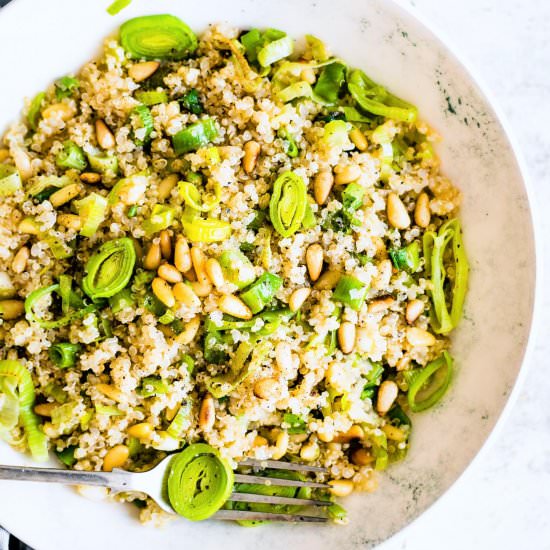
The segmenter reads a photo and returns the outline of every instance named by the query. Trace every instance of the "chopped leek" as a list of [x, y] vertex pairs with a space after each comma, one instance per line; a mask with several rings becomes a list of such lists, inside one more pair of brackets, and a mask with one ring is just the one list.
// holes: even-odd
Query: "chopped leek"
[[76, 463], [76, 459], [74, 455], [77, 448], [76, 446], [70, 446], [60, 451], [54, 451], [58, 459], [65, 465], [70, 468]]
[[79, 201], [74, 201], [73, 203], [82, 221], [82, 226], [80, 230], [80, 235], [86, 237], [92, 237], [97, 231], [100, 225], [106, 217], [108, 202], [106, 198], [94, 192]]
[[44, 101], [46, 96], [45, 92], [39, 92], [33, 99], [30, 104], [27, 115], [27, 120], [29, 125], [32, 130], [36, 130], [37, 128], [41, 113], [42, 105]]
[[214, 140], [218, 136], [218, 131], [214, 120], [210, 118], [206, 118], [188, 126], [172, 136], [172, 142], [175, 153], [179, 155], [204, 147]]
[[339, 280], [335, 288], [332, 296], [333, 300], [338, 301], [348, 306], [357, 311], [361, 308], [365, 299], [368, 290], [368, 286], [363, 283], [353, 276], [347, 275], [342, 275]]
[[192, 403], [191, 398], [183, 401], [172, 421], [166, 430], [166, 432], [169, 436], [180, 439], [183, 437], [184, 432], [190, 428], [192, 417]]
[[62, 176], [47, 175], [41, 176], [37, 176], [32, 184], [27, 190], [28, 195], [34, 198], [37, 202], [41, 202], [47, 199], [57, 190], [70, 184], [78, 183], [80, 180], [72, 175], [66, 174]]
[[114, 154], [106, 152], [99, 152], [89, 153], [88, 151], [86, 155], [90, 166], [93, 171], [109, 176], [114, 177], [118, 172], [118, 159]]
[[198, 115], [202, 114], [204, 112], [204, 108], [200, 99], [199, 93], [197, 89], [191, 88], [179, 101], [182, 107], [193, 114]]
[[279, 130], [278, 134], [283, 140], [285, 149], [285, 153], [291, 158], [296, 158], [299, 154], [299, 150], [295, 140], [287, 129], [283, 129]]
[[332, 120], [325, 125], [323, 139], [324, 143], [330, 148], [344, 148], [350, 144], [349, 137], [349, 132], [352, 128], [351, 124], [342, 120]]
[[307, 202], [307, 190], [303, 179], [295, 173], [288, 171], [279, 176], [274, 184], [269, 208], [270, 218], [274, 228], [283, 237], [289, 237], [300, 229], [305, 213]]
[[201, 193], [193, 183], [187, 181], [183, 181], [178, 184], [179, 194], [184, 200], [187, 206], [195, 210], [202, 212], [208, 212], [217, 206], [221, 200], [221, 187], [218, 181], [215, 182], [215, 192], [214, 196], [207, 199], [201, 199]]
[[12, 195], [22, 188], [21, 178], [19, 172], [15, 167], [8, 165], [0, 164], [0, 197], [4, 197]]
[[326, 62], [329, 58], [329, 54], [327, 50], [326, 46], [323, 41], [313, 35], [307, 34], [305, 37], [307, 46], [310, 54], [313, 59], [320, 62]]
[[175, 218], [175, 208], [167, 205], [156, 204], [153, 207], [150, 217], [143, 222], [142, 226], [144, 230], [148, 235], [152, 235], [170, 227], [173, 223]]
[[133, 306], [135, 302], [131, 291], [129, 288], [125, 288], [120, 291], [109, 298], [109, 305], [113, 314], [115, 314], [125, 309], [129, 308]]
[[79, 85], [79, 81], [74, 77], [68, 76], [64, 76], [55, 81], [55, 92], [57, 100], [61, 100], [64, 98], [71, 97], [76, 89], [78, 89]]
[[258, 51], [257, 58], [260, 66], [267, 67], [280, 60], [291, 55], [294, 47], [294, 40], [288, 36], [284, 36], [265, 45]]
[[71, 367], [75, 365], [77, 357], [80, 352], [81, 348], [80, 344], [75, 344], [68, 342], [52, 344], [48, 351], [49, 357], [50, 359], [57, 367], [62, 369]]
[[334, 104], [338, 102], [340, 92], [345, 81], [346, 65], [339, 62], [334, 62], [324, 67], [319, 77], [313, 90], [317, 95], [330, 104]]
[[81, 171], [85, 169], [88, 164], [83, 151], [77, 144], [70, 140], [68, 140], [63, 143], [63, 150], [58, 153], [56, 157], [56, 165], [61, 168], [72, 169], [79, 171]]
[[108, 7], [106, 11], [112, 16], [116, 15], [123, 9], [130, 5], [130, 4], [132, 0], [114, 0], [114, 2], [110, 5]]
[[225, 279], [230, 283], [235, 285], [240, 289], [244, 288], [254, 282], [256, 278], [255, 269], [250, 261], [241, 251], [231, 249], [223, 252], [218, 259], [224, 273]]
[[283, 281], [279, 276], [267, 272], [262, 275], [243, 292], [240, 295], [241, 299], [245, 302], [254, 314], [258, 313], [268, 305], [273, 299], [277, 291], [281, 288]]
[[352, 213], [359, 209], [363, 204], [363, 199], [365, 195], [365, 188], [357, 183], [353, 182], [346, 186], [342, 193], [342, 201], [343, 207], [347, 212]]
[[192, 242], [201, 242], [208, 243], [222, 241], [226, 240], [231, 234], [231, 225], [227, 222], [211, 218], [204, 219], [198, 218], [182, 218], [182, 225], [185, 236]]
[[417, 272], [420, 267], [420, 260], [419, 253], [420, 247], [418, 242], [414, 241], [405, 247], [398, 249], [389, 249], [389, 255], [396, 269], [412, 273]]
[[168, 102], [168, 96], [167, 92], [163, 91], [143, 91], [141, 90], [136, 92], [135, 96], [137, 100], [141, 103], [146, 106], [151, 106], [159, 104]]
[[150, 376], [142, 379], [141, 386], [135, 391], [139, 396], [145, 398], [166, 394], [168, 392], [169, 388], [168, 384], [160, 378], [154, 376]]
[[285, 413], [283, 416], [283, 422], [289, 425], [286, 431], [291, 435], [301, 434], [307, 432], [307, 428], [305, 420], [301, 417], [295, 414], [289, 413]]
[[154, 128], [153, 119], [150, 109], [145, 105], [140, 105], [135, 107], [133, 111], [138, 117], [140, 126], [136, 129], [134, 133], [136, 138], [136, 142], [140, 145], [147, 143], [150, 139], [151, 134]]

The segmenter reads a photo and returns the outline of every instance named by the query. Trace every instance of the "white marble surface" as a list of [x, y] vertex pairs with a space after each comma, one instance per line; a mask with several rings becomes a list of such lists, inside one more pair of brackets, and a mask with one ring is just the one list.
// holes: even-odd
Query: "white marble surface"
[[[493, 550], [519, 550], [550, 550], [550, 379], [549, 362], [550, 342], [546, 330], [550, 323], [550, 269], [539, 287], [540, 312], [534, 350], [519, 398], [486, 449], [454, 487], [416, 522], [382, 546], [382, 550]], [[505, 113], [527, 162], [539, 214], [539, 231], [541, 259], [550, 257], [550, 217], [546, 211], [550, 206], [550, 32], [550, 1], [544, 0], [402, 0], [430, 22], [433, 29], [442, 34], [489, 88]], [[514, 312], [494, 312], [498, 315]]]

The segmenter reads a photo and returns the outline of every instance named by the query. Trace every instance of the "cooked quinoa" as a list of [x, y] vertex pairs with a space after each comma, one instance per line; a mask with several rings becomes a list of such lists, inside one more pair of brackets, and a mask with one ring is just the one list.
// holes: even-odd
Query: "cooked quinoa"
[[[433, 324], [434, 285], [421, 243], [456, 216], [461, 194], [442, 174], [432, 147], [439, 137], [415, 115], [405, 122], [362, 109], [340, 81], [337, 101], [322, 100], [319, 83], [335, 60], [310, 36], [307, 49], [259, 68], [239, 30], [213, 25], [198, 38], [198, 48], [186, 59], [155, 61], [133, 58], [117, 38], [106, 39], [101, 56], [48, 88], [8, 130], [0, 143], [0, 174], [16, 174], [22, 182], [0, 201], [0, 359], [18, 361], [33, 377], [36, 413], [50, 449], [75, 470], [99, 470], [120, 467], [134, 471], [148, 470], [168, 453], [194, 442], [206, 441], [234, 466], [243, 458], [299, 460], [326, 467], [336, 496], [378, 488], [378, 472], [407, 453], [410, 431], [407, 396], [414, 375], [449, 349], [448, 330]], [[106, 243], [130, 242], [136, 258], [122, 293], [95, 299], [84, 287], [91, 260]], [[306, 187], [305, 213], [295, 214], [298, 199], [283, 187], [281, 220], [273, 221], [274, 187], [289, 175]], [[215, 129], [207, 141], [189, 151], [173, 145], [190, 125], [208, 120]], [[138, 493], [117, 497], [141, 503], [141, 519], [159, 521], [164, 515], [152, 500]], [[65, 279], [77, 303], [54, 292], [29, 303], [29, 294]], [[21, 451], [28, 449], [22, 424], [0, 434]], [[201, 239], [196, 230], [204, 219], [215, 219], [222, 237]], [[52, 345], [74, 344], [68, 366], [61, 365]], [[267, 298], [246, 291], [267, 273]], [[457, 268], [447, 250], [442, 257], [451, 283], [457, 280]], [[47, 323], [65, 315], [71, 321], [49, 329]], [[62, 162], [72, 150], [77, 164]], [[291, 96], [303, 82], [307, 93]], [[91, 215], [83, 201], [93, 195]], [[444, 292], [450, 302], [452, 292], [447, 281]], [[249, 278], [242, 287], [242, 269]]]

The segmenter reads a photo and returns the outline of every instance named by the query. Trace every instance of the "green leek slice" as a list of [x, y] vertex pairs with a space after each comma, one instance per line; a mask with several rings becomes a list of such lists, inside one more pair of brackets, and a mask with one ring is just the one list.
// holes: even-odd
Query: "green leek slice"
[[295, 173], [289, 171], [284, 173], [275, 180], [269, 208], [270, 218], [274, 228], [283, 237], [289, 237], [300, 229], [305, 215], [307, 200], [307, 190], [303, 179]]

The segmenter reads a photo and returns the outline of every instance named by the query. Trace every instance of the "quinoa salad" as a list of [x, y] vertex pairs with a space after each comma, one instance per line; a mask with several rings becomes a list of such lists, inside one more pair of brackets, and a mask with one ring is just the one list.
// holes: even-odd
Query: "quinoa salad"
[[[131, 19], [105, 41], [102, 54], [75, 74], [64, 75], [25, 104], [24, 116], [6, 131], [0, 145], [0, 438], [39, 461], [55, 455], [64, 467], [83, 471], [148, 470], [170, 454], [202, 444], [222, 461], [229, 475], [244, 459], [295, 461], [327, 468], [315, 478], [330, 485], [323, 498], [334, 500], [328, 516], [345, 524], [344, 496], [377, 490], [385, 469], [414, 451], [413, 417], [441, 401], [454, 374], [448, 334], [459, 324], [467, 288], [468, 268], [457, 214], [462, 194], [442, 173], [434, 148], [439, 136], [418, 118], [417, 108], [331, 53], [321, 39], [308, 35], [299, 43], [279, 29], [239, 29], [213, 25], [198, 36], [176, 16], [157, 15]], [[137, 505], [142, 522], [160, 523], [171, 516], [143, 493], [120, 493], [111, 497]], [[265, 510], [267, 505], [225, 500], [205, 515], [220, 509]], [[303, 489], [282, 492], [272, 487], [270, 495], [303, 496]], [[173, 509], [189, 519], [198, 519], [175, 504]], [[260, 484], [245, 490], [264, 494]], [[241, 488], [229, 482], [228, 494]], [[272, 505], [274, 512], [290, 507]]]

